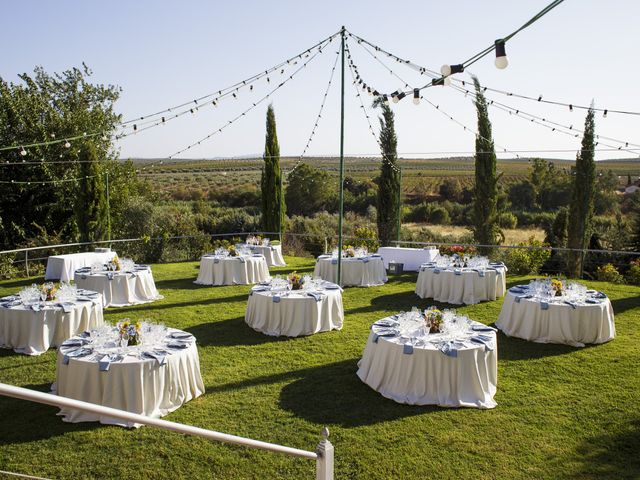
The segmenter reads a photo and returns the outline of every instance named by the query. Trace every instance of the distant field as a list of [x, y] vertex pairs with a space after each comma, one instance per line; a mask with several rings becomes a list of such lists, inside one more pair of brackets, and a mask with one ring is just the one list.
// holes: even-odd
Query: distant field
[[[170, 193], [179, 190], [185, 191], [198, 190], [204, 193], [205, 197], [209, 191], [223, 192], [227, 190], [258, 188], [263, 161], [259, 158], [249, 159], [190, 160], [173, 160], [169, 161], [134, 159], [140, 177], [146, 179], [160, 192]], [[466, 188], [473, 185], [474, 167], [473, 158], [462, 158], [430, 159], [399, 159], [403, 172], [403, 193], [410, 195], [417, 192], [425, 194], [436, 193], [441, 183], [447, 178], [456, 177]], [[360, 180], [374, 178], [379, 170], [380, 158], [354, 158], [350, 157], [345, 159], [345, 174]], [[640, 160], [609, 160], [598, 162], [598, 170], [611, 170], [619, 176], [621, 185], [626, 184], [628, 174], [634, 179], [640, 177]], [[507, 185], [519, 181], [529, 174], [529, 160], [498, 160], [498, 169], [502, 174], [502, 182]], [[318, 158], [310, 157], [303, 161], [337, 176], [339, 171], [339, 159], [324, 157]], [[299, 159], [290, 157], [282, 157], [281, 163], [285, 172], [290, 171]], [[574, 162], [565, 160], [553, 160], [558, 169], [569, 169]]]

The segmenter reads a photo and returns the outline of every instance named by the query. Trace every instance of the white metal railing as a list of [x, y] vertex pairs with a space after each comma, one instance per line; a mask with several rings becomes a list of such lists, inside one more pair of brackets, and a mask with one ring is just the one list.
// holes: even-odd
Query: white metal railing
[[0, 395], [11, 397], [64, 408], [69, 408], [111, 417], [135, 423], [147, 425], [188, 435], [201, 437], [211, 440], [245, 446], [251, 448], [269, 451], [316, 461], [316, 480], [333, 480], [334, 462], [334, 446], [328, 441], [329, 432], [326, 427], [322, 429], [321, 439], [314, 452], [246, 438], [164, 420], [149, 417], [95, 404], [6, 384], [0, 383]]

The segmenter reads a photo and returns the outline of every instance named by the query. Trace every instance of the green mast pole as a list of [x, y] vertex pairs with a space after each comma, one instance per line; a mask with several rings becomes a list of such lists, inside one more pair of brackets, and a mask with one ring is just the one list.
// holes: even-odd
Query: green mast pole
[[397, 162], [399, 173], [399, 179], [398, 200], [397, 198], [398, 204], [398, 209], [397, 216], [398, 214], [397, 225], [397, 242], [398, 242], [396, 246], [398, 247], [400, 246], [401, 230], [401, 225], [402, 207], [401, 198], [402, 192], [401, 194], [402, 184], [402, 171], [400, 166]]
[[105, 172], [106, 178], [106, 192], [107, 214], [107, 240], [111, 241], [111, 229], [110, 206], [110, 202], [109, 179], [109, 172], [107, 171]]
[[345, 49], [345, 27], [343, 25], [341, 31], [341, 110], [340, 117], [341, 121], [340, 126], [340, 170], [339, 179], [340, 183], [339, 194], [339, 224], [338, 247], [337, 270], [337, 281], [338, 285], [342, 286], [341, 272], [343, 237], [343, 228], [344, 178], [344, 85], [345, 77], [344, 73]]

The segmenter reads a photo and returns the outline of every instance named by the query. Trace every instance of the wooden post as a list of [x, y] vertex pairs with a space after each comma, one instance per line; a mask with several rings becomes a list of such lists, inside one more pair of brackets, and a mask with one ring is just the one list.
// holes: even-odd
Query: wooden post
[[316, 473], [316, 480], [334, 480], [334, 446], [328, 441], [329, 432], [328, 428], [324, 427], [321, 432], [321, 440], [316, 449], [316, 452], [318, 456], [316, 466], [317, 466]]

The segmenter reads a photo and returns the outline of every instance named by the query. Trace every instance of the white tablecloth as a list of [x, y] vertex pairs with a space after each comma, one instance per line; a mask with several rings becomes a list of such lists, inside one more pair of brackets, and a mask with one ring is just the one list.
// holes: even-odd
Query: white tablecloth
[[420, 267], [423, 263], [434, 261], [439, 256], [439, 251], [435, 247], [426, 249], [397, 247], [380, 247], [377, 252], [378, 254], [382, 256], [385, 268], [388, 268], [389, 262], [392, 261], [396, 263], [403, 263], [403, 271], [418, 271]]
[[286, 266], [282, 253], [282, 245], [265, 246], [243, 245], [250, 249], [254, 253], [261, 254], [265, 257], [268, 267], [274, 266], [279, 267]]
[[423, 266], [419, 273], [415, 293], [422, 298], [431, 298], [437, 301], [452, 304], [476, 304], [483, 301], [492, 301], [504, 295], [506, 290], [506, 268], [500, 267], [483, 270], [482, 273], [468, 268], [456, 269], [459, 273], [451, 269], [441, 269]]
[[113, 279], [109, 279], [108, 272], [104, 271], [96, 273], [77, 271], [75, 275], [75, 282], [79, 288], [96, 291], [103, 294], [104, 307], [119, 307], [147, 303], [162, 299], [163, 297], [156, 288], [153, 276], [150, 267], [137, 269], [133, 272], [113, 272]]
[[[365, 287], [383, 285], [387, 280], [386, 271], [381, 257], [377, 256], [371, 256], [362, 258], [343, 258], [341, 263], [342, 283], [343, 286], [360, 286]], [[314, 271], [314, 275], [333, 283], [337, 283], [337, 259], [329, 255], [322, 255], [318, 257]]]
[[[497, 378], [497, 345], [495, 331], [474, 332], [468, 335], [482, 334], [490, 338], [487, 349], [483, 344], [477, 344], [467, 340], [462, 347], [458, 348], [456, 357], [448, 356], [436, 348], [436, 344], [428, 341], [423, 344], [418, 342], [413, 348], [412, 353], [405, 353], [405, 346], [400, 336], [378, 336], [376, 332], [380, 333], [385, 328], [373, 325], [357, 372], [358, 378], [385, 397], [400, 403], [415, 405], [437, 405], [447, 407], [472, 407], [486, 409], [493, 408], [497, 405], [493, 398], [496, 392]], [[430, 334], [427, 338], [436, 338], [442, 334]], [[476, 322], [471, 322], [481, 328], [487, 328]]]
[[[64, 364], [64, 356], [78, 347], [59, 348], [57, 359], [56, 382], [52, 387], [52, 392], [58, 395], [156, 418], [163, 416], [175, 410], [185, 403], [203, 394], [205, 390], [200, 372], [199, 357], [194, 339], [187, 348], [174, 350], [168, 349], [171, 353], [166, 356], [166, 363], [162, 366], [154, 359], [141, 359], [137, 356], [125, 355], [122, 361], [110, 363], [108, 371], [101, 371], [97, 360], [94, 355], [68, 359], [68, 364]], [[140, 426], [109, 417], [63, 408], [59, 413], [66, 422], [100, 421], [100, 423], [136, 427]], [[92, 347], [90, 342], [86, 347]]]
[[106, 264], [116, 256], [116, 251], [108, 252], [90, 252], [51, 256], [48, 258], [45, 276], [45, 280], [59, 279], [60, 281], [69, 283], [74, 277], [74, 273], [77, 269], [90, 266], [96, 263]]
[[102, 299], [100, 295], [96, 295], [94, 300], [75, 302], [67, 308], [71, 310], [67, 313], [55, 302], [46, 302], [46, 306], [41, 311], [34, 311], [29, 307], [21, 304], [13, 307], [0, 307], [0, 346], [4, 348], [12, 348], [18, 353], [30, 355], [39, 355], [47, 351], [50, 347], [59, 345], [65, 340], [81, 332], [94, 328], [103, 324], [103, 314]]
[[607, 297], [596, 299], [590, 297], [589, 301], [594, 303], [576, 303], [574, 308], [560, 300], [548, 302], [548, 309], [543, 310], [539, 298], [525, 298], [527, 291], [519, 292], [510, 289], [505, 299], [496, 326], [507, 335], [541, 343], [558, 343], [581, 347], [585, 344], [597, 344], [612, 340], [615, 336], [614, 312], [610, 301]]
[[264, 255], [255, 254], [258, 256], [228, 257], [206, 256], [201, 257], [199, 272], [197, 280], [194, 283], [202, 285], [214, 285], [218, 286], [223, 285], [252, 284], [267, 281], [270, 277], [268, 267]]
[[293, 291], [288, 294], [283, 292], [273, 291], [268, 287], [258, 286], [253, 288], [249, 297], [245, 317], [245, 322], [254, 329], [267, 335], [295, 337], [342, 328], [344, 317], [341, 290], [336, 284], [332, 284], [327, 288], [310, 290], [315, 294], [319, 296], [318, 300], [308, 294], [305, 290]]

